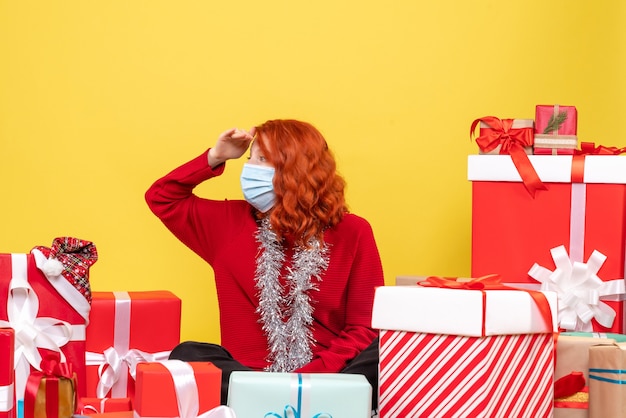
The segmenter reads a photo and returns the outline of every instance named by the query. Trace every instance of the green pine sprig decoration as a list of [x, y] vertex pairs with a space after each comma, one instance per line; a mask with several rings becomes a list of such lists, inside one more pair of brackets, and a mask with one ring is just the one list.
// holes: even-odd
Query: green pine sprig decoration
[[553, 114], [549, 120], [547, 125], [545, 129], [543, 130], [543, 134], [549, 134], [554, 131], [558, 131], [561, 125], [564, 123], [568, 116], [567, 111], [563, 110], [556, 115]]

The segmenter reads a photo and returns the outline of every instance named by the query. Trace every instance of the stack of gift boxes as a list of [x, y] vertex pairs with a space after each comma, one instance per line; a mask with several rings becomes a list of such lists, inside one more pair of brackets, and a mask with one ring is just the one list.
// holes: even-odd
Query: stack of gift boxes
[[[55, 239], [52, 250], [37, 247], [27, 254], [0, 254], [0, 299], [5, 307], [0, 313], [0, 418], [67, 418], [75, 414], [94, 414], [125, 412], [125, 417], [180, 417], [177, 390], [182, 386], [186, 392], [196, 393], [195, 403], [188, 396], [183, 404], [190, 418], [218, 407], [222, 372], [210, 363], [185, 363], [173, 372], [180, 362], [167, 360], [170, 352], [180, 341], [181, 300], [169, 291], [115, 292], [91, 292], [88, 283], [88, 267], [98, 259], [94, 244], [89, 242], [64, 237]], [[80, 242], [77, 248], [54, 251], [68, 242]], [[50, 260], [57, 262], [58, 268], [49, 268]]]
[[[88, 283], [88, 267], [98, 259], [95, 244], [63, 236], [54, 240], [53, 250], [38, 246], [27, 254], [0, 254], [0, 299], [7, 308], [0, 313], [0, 418], [68, 418], [75, 414], [112, 418], [176, 417], [187, 418], [239, 418], [283, 415], [356, 418], [370, 418], [372, 387], [364, 376], [353, 375], [252, 372], [234, 372], [231, 377], [228, 407], [220, 405], [222, 372], [210, 362], [185, 362], [168, 359], [170, 352], [180, 341], [181, 300], [169, 291], [147, 291], [91, 292]], [[58, 243], [80, 243], [76, 248], [61, 250]]]
[[[577, 111], [574, 106], [540, 105], [535, 108], [535, 119], [502, 119], [490, 116], [477, 119], [470, 125], [470, 137], [475, 139], [480, 151], [468, 158], [468, 176], [472, 184], [472, 230], [471, 279], [409, 276], [397, 278], [397, 283], [407, 286], [387, 286], [376, 291], [373, 326], [380, 329], [380, 418], [414, 416], [459, 416], [626, 417], [626, 351], [625, 334], [626, 172], [626, 150], [577, 141]], [[545, 321], [546, 310], [554, 317], [551, 325]]]

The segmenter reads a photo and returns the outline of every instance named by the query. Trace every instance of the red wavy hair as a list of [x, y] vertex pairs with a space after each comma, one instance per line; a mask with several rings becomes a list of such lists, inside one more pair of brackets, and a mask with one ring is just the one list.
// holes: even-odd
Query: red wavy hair
[[285, 120], [270, 120], [256, 127], [257, 142], [267, 161], [275, 167], [274, 186], [276, 201], [270, 215], [271, 226], [280, 239], [291, 234], [297, 243], [306, 246], [313, 237], [322, 242], [325, 228], [331, 228], [338, 224], [348, 210], [345, 200], [344, 191], [346, 184], [344, 180], [336, 171], [336, 163], [334, 157], [321, 133], [309, 123], [289, 119]]

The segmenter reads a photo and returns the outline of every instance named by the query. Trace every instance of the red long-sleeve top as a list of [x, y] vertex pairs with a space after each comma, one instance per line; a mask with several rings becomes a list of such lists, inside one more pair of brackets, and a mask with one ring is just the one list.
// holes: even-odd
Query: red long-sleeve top
[[[225, 164], [212, 169], [208, 164], [207, 154], [203, 153], [155, 182], [146, 193], [146, 201], [153, 212], [175, 236], [211, 265], [214, 271], [220, 314], [221, 343], [240, 363], [260, 371], [268, 365], [266, 359], [269, 353], [267, 338], [259, 322], [260, 316], [256, 311], [259, 301], [255, 281], [256, 259], [260, 247], [255, 237], [258, 228], [249, 204], [244, 200], [212, 200], [199, 197], [192, 192], [198, 184], [223, 173]], [[313, 360], [297, 372], [339, 372], [352, 359], [372, 342], [377, 333], [370, 327], [375, 286], [384, 285], [381, 262], [371, 227], [366, 220], [353, 214], [347, 214], [335, 228], [325, 230], [324, 240], [329, 246], [329, 264], [317, 286], [319, 291], [310, 292], [314, 310], [312, 330], [315, 343], [312, 348]], [[290, 262], [293, 248], [285, 248], [285, 264]]]

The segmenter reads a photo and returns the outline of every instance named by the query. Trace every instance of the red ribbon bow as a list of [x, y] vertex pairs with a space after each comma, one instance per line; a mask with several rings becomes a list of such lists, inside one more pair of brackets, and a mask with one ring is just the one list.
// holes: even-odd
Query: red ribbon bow
[[40, 363], [41, 371], [45, 377], [62, 377], [70, 379], [74, 378], [73, 377], [73, 373], [72, 364], [65, 362], [61, 362], [60, 355], [58, 352], [54, 352], [45, 356]]
[[613, 147], [609, 147], [601, 145], [595, 146], [595, 143], [591, 142], [581, 142], [581, 149], [574, 152], [578, 155], [618, 155], [626, 152], [626, 147], [622, 148]]
[[525, 292], [529, 294], [536, 304], [549, 332], [552, 332], [553, 326], [551, 309], [546, 297], [542, 292], [531, 290], [512, 287], [502, 284], [499, 275], [493, 274], [478, 278], [465, 282], [458, 282], [458, 281], [435, 276], [431, 276], [420, 282], [418, 284], [425, 287], [433, 287], [453, 289], [476, 290], [481, 290], [483, 299], [482, 326], [481, 336], [485, 336], [486, 300], [486, 295], [485, 290], [512, 290]]
[[470, 130], [470, 138], [473, 138], [475, 129], [481, 121], [490, 127], [481, 131], [481, 135], [475, 140], [479, 147], [484, 152], [489, 152], [495, 149], [499, 144], [501, 147], [499, 153], [510, 155], [513, 162], [517, 169], [528, 192], [534, 197], [536, 190], [545, 190], [547, 189], [540, 179], [533, 167], [524, 149], [526, 147], [533, 145], [534, 136], [532, 129], [512, 129], [513, 119], [501, 119], [491, 116], [487, 116], [473, 121]]
[[609, 147], [601, 145], [595, 146], [595, 143], [589, 142], [581, 142], [581, 150], [575, 150], [575, 155], [573, 156], [572, 167], [572, 173], [571, 177], [573, 183], [584, 183], [584, 173], [585, 155], [618, 155], [626, 152], [626, 148]]
[[36, 371], [31, 373], [27, 381], [24, 399], [24, 418], [34, 418], [37, 394], [42, 380], [46, 378], [45, 407], [47, 418], [57, 418], [59, 414], [59, 392], [58, 381], [63, 378], [71, 380], [74, 390], [74, 412], [78, 412], [77, 405], [76, 382], [76, 377], [69, 363], [60, 361], [60, 353], [56, 352], [51, 352], [43, 358], [40, 365], [42, 371]]

